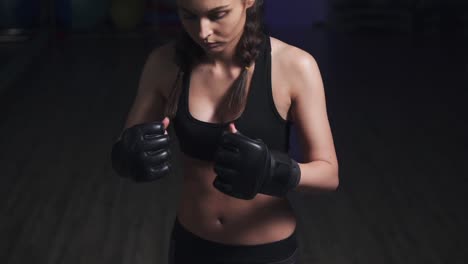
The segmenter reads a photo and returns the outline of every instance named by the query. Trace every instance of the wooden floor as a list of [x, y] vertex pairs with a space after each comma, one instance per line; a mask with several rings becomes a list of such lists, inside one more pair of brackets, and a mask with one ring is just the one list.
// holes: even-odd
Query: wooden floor
[[[468, 121], [465, 103], [468, 99], [468, 53], [465, 42], [455, 39], [436, 39], [378, 35], [355, 35], [298, 29], [275, 29], [272, 35], [313, 53], [321, 68], [326, 89], [329, 115], [340, 165], [340, 186], [337, 192], [318, 194], [297, 193], [289, 196], [299, 218], [298, 226], [302, 263], [345, 264], [353, 263], [408, 264], [420, 263], [459, 264], [468, 262], [467, 192], [468, 164]], [[137, 184], [119, 178], [112, 172], [109, 160], [110, 147], [121, 129], [132, 100], [145, 57], [152, 48], [160, 43], [157, 37], [125, 36], [86, 36], [82, 35], [51, 42], [41, 55], [0, 97], [0, 263], [8, 264], [141, 263], [166, 263], [167, 244], [180, 188], [180, 173], [155, 183]]]

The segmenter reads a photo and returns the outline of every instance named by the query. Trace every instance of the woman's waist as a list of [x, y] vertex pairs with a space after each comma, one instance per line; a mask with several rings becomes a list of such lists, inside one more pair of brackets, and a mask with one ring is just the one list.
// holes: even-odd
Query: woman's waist
[[296, 220], [295, 215], [287, 199], [258, 194], [253, 200], [242, 200], [224, 194], [213, 187], [207, 187], [208, 183], [195, 183], [184, 180], [184, 185], [177, 213], [180, 222], [193, 232], [203, 237], [225, 242], [232, 242], [253, 243], [273, 241], [287, 237], [295, 230], [296, 224]]
[[187, 257], [184, 262], [191, 262], [196, 261], [194, 257], [200, 257], [198, 262], [204, 262], [208, 259], [222, 263], [228, 261], [234, 263], [262, 263], [292, 263], [293, 259], [297, 257], [298, 242], [296, 233], [294, 231], [290, 236], [276, 238], [266, 242], [249, 242], [245, 240], [231, 240], [222, 239], [218, 241], [210, 238], [207, 239], [205, 235], [198, 235], [184, 226], [187, 224], [182, 224], [179, 218], [175, 218], [174, 227], [172, 234], [172, 239], [178, 247], [179, 256]]

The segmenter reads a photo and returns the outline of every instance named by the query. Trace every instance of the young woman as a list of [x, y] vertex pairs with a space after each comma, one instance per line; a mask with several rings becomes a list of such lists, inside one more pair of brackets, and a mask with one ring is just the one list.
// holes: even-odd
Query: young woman
[[[173, 162], [169, 148], [171, 137], [178, 137], [183, 159], [183, 187], [171, 239], [170, 263], [297, 263], [298, 245], [296, 238], [296, 218], [285, 195], [292, 191], [334, 191], [338, 185], [338, 165], [327, 115], [324, 90], [318, 67], [313, 57], [306, 52], [265, 34], [262, 29], [261, 13], [263, 0], [178, 0], [177, 4], [183, 28], [182, 37], [154, 50], [147, 59], [134, 103], [130, 111], [121, 137], [113, 146], [112, 154], [113, 166], [119, 175], [138, 181], [157, 180], [170, 174]], [[288, 157], [289, 128], [293, 122], [298, 128], [304, 160], [299, 163]], [[176, 135], [166, 132], [171, 124]]]

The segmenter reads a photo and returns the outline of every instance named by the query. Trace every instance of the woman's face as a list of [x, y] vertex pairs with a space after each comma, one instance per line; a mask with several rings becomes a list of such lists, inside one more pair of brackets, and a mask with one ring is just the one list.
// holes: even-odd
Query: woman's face
[[231, 47], [236, 44], [242, 34], [246, 20], [246, 10], [254, 4], [254, 0], [177, 0], [178, 12], [183, 26], [192, 39], [204, 49], [208, 53], [217, 53], [222, 51], [227, 47]]

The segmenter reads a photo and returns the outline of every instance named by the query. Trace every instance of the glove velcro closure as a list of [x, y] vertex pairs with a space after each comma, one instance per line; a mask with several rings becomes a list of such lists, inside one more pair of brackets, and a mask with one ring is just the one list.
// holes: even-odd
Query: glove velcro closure
[[288, 154], [278, 151], [272, 150], [270, 151], [271, 163], [270, 178], [264, 182], [264, 184], [259, 192], [264, 194], [281, 197], [286, 195], [289, 191], [293, 189], [299, 184], [300, 176], [300, 169], [296, 161], [291, 159]]

